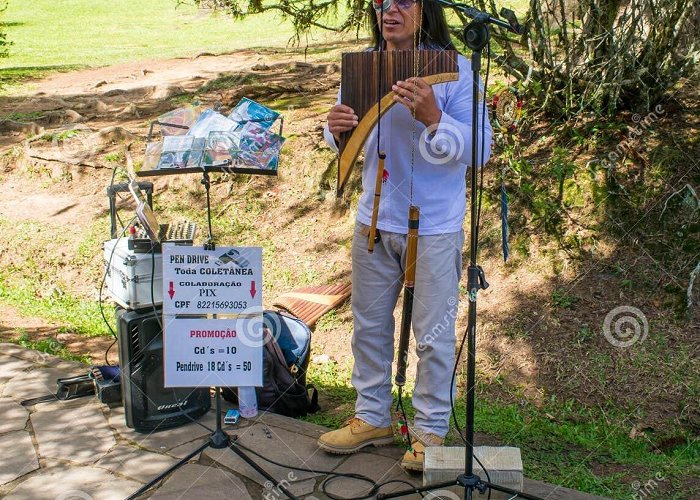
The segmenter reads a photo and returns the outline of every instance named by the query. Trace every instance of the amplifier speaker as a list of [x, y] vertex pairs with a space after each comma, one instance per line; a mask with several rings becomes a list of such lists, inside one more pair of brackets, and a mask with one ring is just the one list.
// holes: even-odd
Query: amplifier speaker
[[116, 314], [118, 326], [119, 358], [121, 372], [122, 394], [127, 426], [139, 432], [150, 432], [180, 426], [204, 415], [211, 407], [209, 388], [164, 388], [163, 338], [161, 324], [161, 308], [144, 311], [126, 310], [117, 306]]

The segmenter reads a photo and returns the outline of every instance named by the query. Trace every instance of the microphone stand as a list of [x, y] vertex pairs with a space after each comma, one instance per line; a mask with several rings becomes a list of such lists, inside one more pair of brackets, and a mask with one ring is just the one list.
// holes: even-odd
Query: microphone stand
[[464, 500], [471, 500], [475, 490], [483, 494], [489, 489], [505, 493], [515, 498], [522, 498], [532, 500], [544, 500], [539, 497], [531, 495], [483, 480], [473, 472], [473, 451], [475, 400], [476, 334], [477, 312], [476, 306], [478, 290], [488, 288], [483, 269], [477, 264], [478, 234], [478, 200], [477, 166], [479, 138], [478, 132], [480, 99], [478, 82], [481, 63], [481, 52], [488, 42], [490, 37], [488, 24], [493, 24], [519, 34], [522, 30], [511, 10], [501, 14], [511, 19], [509, 23], [493, 17], [463, 4], [458, 4], [445, 0], [431, 0], [443, 6], [459, 10], [473, 19], [464, 29], [464, 42], [472, 51], [471, 63], [472, 75], [472, 147], [470, 177], [470, 215], [471, 219], [470, 236], [470, 260], [467, 273], [469, 300], [467, 335], [468, 345], [467, 370], [465, 469], [455, 480], [377, 495], [378, 500], [398, 497], [456, 486], [464, 488]]
[[[492, 24], [519, 35], [525, 33], [525, 27], [519, 24], [514, 12], [511, 9], [501, 8], [500, 15], [507, 19], [507, 22], [480, 11], [465, 4], [458, 3], [447, 0], [429, 0], [442, 6], [448, 8], [461, 12], [471, 18], [472, 22], [465, 28], [464, 35], [464, 41], [470, 49], [480, 51], [483, 47], [475, 49], [466, 38], [467, 32], [474, 23], [483, 24], [487, 30], [488, 30], [487, 24]], [[488, 42], [489, 34], [487, 31], [485, 35], [484, 46]]]

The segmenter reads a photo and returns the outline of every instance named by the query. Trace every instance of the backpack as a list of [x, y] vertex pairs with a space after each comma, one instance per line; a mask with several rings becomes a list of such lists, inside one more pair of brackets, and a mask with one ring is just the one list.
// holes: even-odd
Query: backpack
[[[263, 314], [263, 387], [256, 387], [258, 409], [292, 417], [304, 416], [319, 410], [317, 389], [310, 384], [306, 385], [306, 372], [310, 358], [311, 333], [307, 325], [296, 317], [277, 311], [266, 310]], [[222, 395], [228, 402], [237, 403], [237, 391], [234, 387], [222, 389]]]

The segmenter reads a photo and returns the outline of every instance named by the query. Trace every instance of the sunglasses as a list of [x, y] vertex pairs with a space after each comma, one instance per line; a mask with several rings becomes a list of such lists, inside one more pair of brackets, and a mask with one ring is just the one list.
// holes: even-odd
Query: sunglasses
[[416, 3], [417, 0], [372, 0], [373, 6], [376, 12], [385, 11], [389, 11], [392, 1], [396, 4], [399, 9], [404, 10], [410, 9], [412, 5]]

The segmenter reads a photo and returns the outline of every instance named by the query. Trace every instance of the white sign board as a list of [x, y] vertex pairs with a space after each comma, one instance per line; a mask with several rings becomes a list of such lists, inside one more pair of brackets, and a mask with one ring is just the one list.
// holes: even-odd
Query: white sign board
[[214, 250], [206, 250], [202, 247], [188, 246], [180, 246], [166, 242], [163, 246], [163, 315], [202, 314], [232, 314], [262, 312], [262, 247], [219, 247]]
[[234, 319], [188, 319], [168, 317], [164, 318], [164, 351], [165, 387], [188, 387], [263, 386], [263, 355], [262, 314], [251, 317], [242, 317]]

